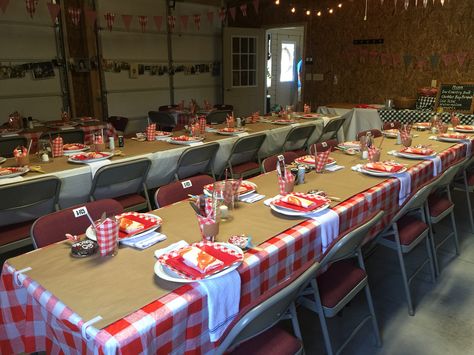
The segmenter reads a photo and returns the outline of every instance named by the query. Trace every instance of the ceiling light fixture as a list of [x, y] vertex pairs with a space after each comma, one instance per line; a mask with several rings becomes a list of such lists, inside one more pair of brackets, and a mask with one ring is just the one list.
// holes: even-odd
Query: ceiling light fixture
[[294, 6], [291, 10], [292, 13], [295, 13], [296, 11], [296, 10]]
[[280, 4], [280, 1], [279, 0], [275, 0], [275, 4], [278, 5]]
[[342, 8], [342, 3], [339, 3], [338, 6], [340, 8]]
[[309, 16], [311, 13], [310, 9], [309, 11], [308, 9], [306, 12], [306, 16], [307, 14]]
[[332, 8], [330, 10], [329, 8], [329, 13], [332, 14], [334, 13], [332, 12], [334, 12]]
[[321, 16], [322, 15], [321, 11], [318, 11], [317, 14], [317, 16]]

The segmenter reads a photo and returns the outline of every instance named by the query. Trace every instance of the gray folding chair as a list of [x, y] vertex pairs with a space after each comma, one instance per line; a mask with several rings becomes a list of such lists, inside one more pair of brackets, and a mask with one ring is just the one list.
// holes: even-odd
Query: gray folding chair
[[[244, 309], [240, 311], [238, 318], [229, 327], [217, 349], [215, 354], [231, 354], [235, 353], [260, 354], [281, 354], [280, 349], [285, 349], [292, 353], [299, 354], [303, 352], [301, 340], [301, 334], [296, 314], [296, 309], [294, 303], [295, 299], [315, 276], [319, 267], [319, 263], [308, 263], [275, 288], [266, 292]], [[274, 326], [281, 320], [289, 317], [292, 321], [293, 328], [296, 338]]]
[[[425, 265], [429, 263], [433, 282], [435, 282], [436, 275], [435, 270], [435, 262], [433, 252], [433, 242], [429, 233], [430, 228], [427, 223], [426, 214], [426, 209], [427, 199], [436, 184], [436, 180], [432, 180], [417, 190], [395, 215], [388, 226], [381, 232], [377, 238], [377, 242], [397, 252], [408, 306], [408, 314], [414, 316], [414, 309], [410, 289], [410, 284], [418, 273], [422, 270]], [[424, 240], [427, 252], [427, 257], [417, 268], [409, 278], [406, 269], [403, 255], [410, 252]]]
[[220, 124], [226, 122], [226, 119], [228, 115], [232, 115], [232, 111], [230, 110], [217, 110], [215, 111], [211, 111], [206, 117], [206, 122], [209, 124]]
[[282, 149], [284, 152], [291, 151], [295, 152], [299, 155], [303, 155], [307, 154], [308, 146], [308, 141], [315, 129], [317, 127], [313, 124], [314, 125], [306, 125], [294, 127], [289, 131], [285, 139]]
[[[465, 166], [466, 159], [463, 160], [454, 165], [449, 168], [437, 179], [432, 192], [427, 201], [426, 216], [430, 229], [430, 233], [434, 248], [434, 254], [435, 269], [438, 276], [439, 274], [439, 265], [437, 255], [438, 249], [448, 240], [452, 237], [456, 255], [459, 256], [459, 247], [458, 236], [454, 211], [454, 205], [451, 194], [451, 185], [459, 170]], [[450, 216], [451, 226], [452, 230], [438, 242], [436, 241], [434, 233], [433, 225], [438, 223], [448, 216]]]
[[474, 192], [474, 173], [469, 170], [470, 166], [474, 165], [474, 156], [469, 158], [464, 162], [464, 166], [460, 170], [459, 175], [455, 178], [454, 189], [464, 191], [465, 195], [465, 199], [467, 206], [468, 210], [468, 214], [471, 227], [471, 232], [474, 233], [474, 222], [473, 211], [471, 202], [470, 198], [470, 193]]
[[219, 148], [219, 144], [214, 142], [215, 143], [208, 143], [203, 145], [187, 148], [181, 155], [178, 160], [177, 167], [174, 175], [176, 180], [182, 179], [199, 174], [210, 174], [215, 180], [215, 176], [213, 168], [213, 164], [215, 156]]
[[323, 128], [321, 135], [316, 142], [317, 143], [330, 140], [333, 139], [337, 139], [337, 135], [339, 131], [343, 126], [346, 119], [345, 117], [338, 117], [340, 118], [335, 118], [330, 120]]
[[148, 114], [149, 120], [157, 125], [157, 128], [164, 131], [171, 131], [175, 128], [177, 123], [176, 119], [173, 115], [168, 112], [164, 111], [149, 111]]
[[74, 130], [53, 131], [47, 132], [42, 134], [40, 138], [41, 139], [53, 139], [59, 136], [63, 139], [63, 143], [66, 144], [75, 143], [79, 143], [84, 144], [85, 139], [85, 135], [83, 130], [79, 129], [72, 129]]
[[227, 164], [232, 178], [243, 178], [261, 173], [261, 171], [259, 151], [266, 138], [266, 133], [260, 133], [239, 138], [234, 144], [231, 151]]
[[[370, 291], [361, 249], [361, 245], [364, 238], [372, 227], [381, 220], [384, 212], [380, 211], [371, 216], [364, 222], [336, 240], [320, 262], [320, 269], [329, 268], [311, 281], [311, 287], [303, 292], [298, 301], [301, 305], [310, 309], [318, 314], [328, 355], [332, 355], [334, 353], [325, 318], [331, 318], [338, 314], [358, 293], [364, 289], [370, 314], [363, 318], [335, 353], [339, 354], [358, 331], [366, 322], [371, 319], [377, 346], [382, 345], [375, 312]], [[355, 257], [358, 261], [358, 266], [347, 259]], [[332, 292], [338, 288], [341, 292]]]
[[50, 213], [59, 209], [58, 203], [61, 180], [53, 176], [49, 176], [0, 186], [0, 253], [15, 249], [23, 246], [31, 244], [30, 233], [31, 226], [37, 218]]
[[27, 147], [28, 143], [27, 139], [25, 137], [19, 136], [16, 136], [12, 137], [0, 137], [0, 157], [3, 157], [8, 158], [13, 157], [13, 152], [16, 147], [21, 146]]
[[124, 162], [107, 165], [100, 168], [96, 173], [93, 179], [89, 196], [90, 202], [101, 199], [112, 198], [118, 201], [123, 207], [124, 211], [139, 211], [144, 209], [151, 210], [151, 207], [145, 182], [151, 165], [151, 160], [144, 158]]

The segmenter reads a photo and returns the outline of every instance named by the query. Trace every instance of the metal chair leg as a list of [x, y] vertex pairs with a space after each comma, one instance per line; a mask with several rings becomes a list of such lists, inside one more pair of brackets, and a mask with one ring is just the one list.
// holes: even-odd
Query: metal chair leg
[[294, 332], [296, 337], [301, 341], [302, 341], [302, 336], [298, 320], [297, 315], [295, 304], [296, 303], [292, 302], [289, 308], [289, 311], [291, 315], [291, 320]]
[[372, 298], [369, 286], [368, 282], [365, 288], [365, 292], [369, 310], [371, 315], [372, 324], [374, 329], [376, 344], [379, 347], [381, 347], [382, 343], [379, 330], [374, 307]]
[[437, 276], [440, 274], [436, 248], [433, 229], [433, 223], [432, 225], [429, 209], [427, 203], [425, 205], [424, 211], [426, 220], [429, 226], [429, 231], [427, 239], [429, 239], [429, 240], [431, 247], [432, 262], [434, 263], [435, 273]]
[[408, 307], [408, 312], [410, 316], [414, 316], [414, 310], [411, 297], [411, 292], [410, 294], [408, 279], [406, 271], [403, 257], [400, 245], [398, 245], [397, 248], [397, 254], [399, 259], [402, 276]]
[[427, 237], [425, 240], [425, 243], [429, 260], [431, 273], [432, 283], [435, 283], [436, 281], [436, 274], [434, 262], [433, 257], [433, 253], [431, 244]]
[[326, 349], [327, 355], [333, 355], [333, 351], [325, 317], [324, 311], [322, 307], [319, 291], [316, 280], [314, 278], [311, 282], [311, 285], [313, 289], [315, 302], [316, 302], [316, 307], [322, 331]]
[[467, 173], [465, 169], [463, 172], [463, 178], [464, 188], [466, 195], [467, 206], [468, 206], [469, 217], [471, 228], [472, 233], [474, 233], [474, 220], [472, 207], [470, 199], [470, 191], [469, 186], [467, 180]]
[[454, 209], [450, 214], [453, 231], [453, 238], [455, 249], [456, 255], [458, 256], [460, 255], [459, 246], [458, 236], [455, 218], [454, 211]]

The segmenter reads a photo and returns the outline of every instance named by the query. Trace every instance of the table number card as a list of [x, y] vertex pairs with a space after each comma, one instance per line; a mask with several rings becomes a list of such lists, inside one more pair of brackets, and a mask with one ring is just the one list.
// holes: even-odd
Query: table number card
[[73, 212], [75, 217], [76, 218], [84, 216], [87, 216], [88, 214], [87, 208], [84, 206], [74, 209], [73, 208]]
[[191, 180], [186, 180], [181, 182], [183, 189], [189, 188], [192, 187], [192, 183]]

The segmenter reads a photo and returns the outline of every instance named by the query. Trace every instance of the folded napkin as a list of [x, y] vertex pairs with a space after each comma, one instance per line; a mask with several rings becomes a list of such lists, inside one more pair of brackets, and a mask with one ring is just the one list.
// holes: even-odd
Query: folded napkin
[[471, 156], [472, 152], [472, 140], [469, 139], [462, 142], [466, 145], [466, 156]]
[[370, 170], [372, 170], [382, 172], [395, 173], [403, 169], [405, 167], [404, 166], [400, 164], [396, 164], [380, 162], [375, 162], [377, 163], [369, 163], [365, 164], [364, 168]]
[[296, 211], [306, 212], [310, 212], [328, 203], [328, 200], [322, 196], [298, 193], [292, 193], [274, 201], [273, 204], [277, 206], [289, 209]]
[[401, 206], [409, 196], [411, 192], [411, 177], [409, 173], [408, 172], [404, 172], [396, 175], [394, 176], [400, 181], [399, 200], [399, 205]]
[[300, 207], [304, 209], [313, 209], [317, 207], [318, 206], [317, 202], [307, 199], [306, 198], [294, 195], [285, 195], [280, 201], [293, 206]]
[[309, 214], [307, 217], [314, 219], [320, 227], [320, 234], [321, 240], [322, 250], [323, 254], [331, 244], [337, 237], [339, 234], [339, 216], [336, 212], [329, 208], [322, 211]]
[[179, 241], [174, 243], [164, 248], [155, 250], [154, 254], [156, 258], [159, 258], [161, 256], [174, 250], [177, 250], [184, 247], [189, 245], [186, 241], [182, 240]]
[[339, 165], [335, 164], [334, 165], [330, 165], [325, 167], [325, 170], [334, 172], [335, 171], [340, 170], [344, 168], [344, 166]]
[[121, 244], [139, 249], [145, 249], [157, 243], [166, 239], [167, 237], [163, 234], [154, 231], [138, 237], [133, 237], [121, 240], [120, 241]]
[[95, 161], [97, 162], [90, 162], [86, 164], [90, 166], [92, 177], [93, 179], [95, 175], [99, 169], [103, 166], [105, 166], [111, 164], [111, 161], [108, 159], [104, 159], [106, 160]]
[[266, 196], [256, 193], [250, 193], [252, 194], [247, 194], [244, 196], [240, 196], [239, 199], [240, 201], [248, 203], [253, 203], [258, 201], [264, 198]]
[[207, 297], [209, 335], [212, 343], [218, 341], [228, 326], [237, 315], [239, 311], [239, 307], [241, 292], [241, 280], [237, 269], [222, 276], [198, 281], [200, 286]]
[[442, 162], [439, 156], [434, 156], [436, 157], [428, 157], [428, 161], [429, 160], [433, 161], [434, 164], [433, 169], [433, 176], [435, 177], [441, 173], [442, 171]]
[[433, 154], [434, 152], [432, 149], [428, 148], [420, 148], [408, 147], [401, 150], [402, 152], [406, 153], [419, 155], [426, 156]]

